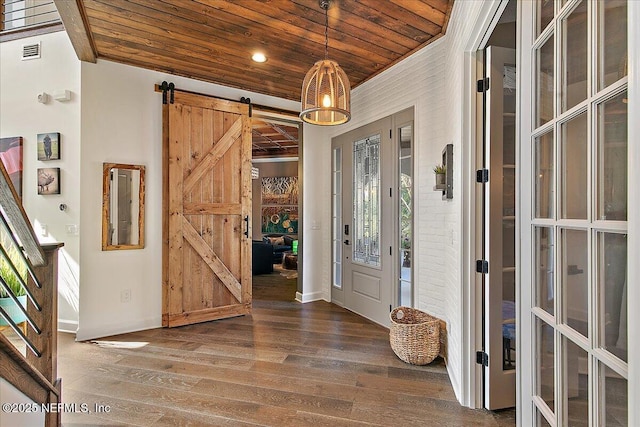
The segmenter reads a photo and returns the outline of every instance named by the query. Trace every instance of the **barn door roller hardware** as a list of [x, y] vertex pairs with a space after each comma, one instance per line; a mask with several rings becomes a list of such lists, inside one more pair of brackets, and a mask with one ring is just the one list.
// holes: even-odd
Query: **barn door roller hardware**
[[249, 107], [249, 117], [252, 117], [252, 108], [251, 99], [247, 97], [241, 97], [240, 102], [248, 105]]
[[173, 104], [174, 102], [174, 94], [175, 86], [174, 82], [168, 83], [164, 80], [160, 86], [161, 91], [162, 89], [163, 97], [163, 104], [167, 104], [167, 92], [170, 91], [170, 99], [169, 103]]

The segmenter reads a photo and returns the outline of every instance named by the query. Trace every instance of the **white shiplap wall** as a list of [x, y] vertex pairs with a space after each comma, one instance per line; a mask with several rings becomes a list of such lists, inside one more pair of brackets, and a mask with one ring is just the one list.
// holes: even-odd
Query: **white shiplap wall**
[[[462, 263], [462, 182], [463, 100], [467, 94], [463, 93], [465, 51], [477, 22], [483, 21], [479, 15], [487, 13], [487, 2], [470, 0], [458, 0], [455, 4], [450, 22], [445, 36], [352, 91], [352, 120], [346, 125], [328, 129], [306, 126], [304, 133], [304, 153], [305, 197], [304, 206], [305, 228], [305, 261], [313, 260], [313, 267], [305, 265], [303, 294], [311, 296], [324, 295], [324, 299], [330, 299], [330, 205], [330, 152], [331, 138], [410, 107], [415, 106], [415, 260], [415, 285], [416, 307], [442, 318], [448, 323], [448, 367], [453, 387], [459, 400], [464, 401], [462, 382], [462, 330], [463, 288], [461, 267]], [[440, 192], [433, 191], [434, 181], [432, 166], [441, 161], [442, 150], [447, 143], [454, 143], [454, 198], [445, 202]], [[322, 232], [311, 229], [313, 220], [322, 225]], [[319, 164], [326, 173], [318, 174]], [[309, 169], [316, 171], [311, 179]]]

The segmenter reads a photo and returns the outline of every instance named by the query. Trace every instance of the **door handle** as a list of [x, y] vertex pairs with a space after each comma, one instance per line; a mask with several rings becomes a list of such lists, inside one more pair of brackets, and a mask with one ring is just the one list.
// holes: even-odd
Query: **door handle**
[[245, 216], [244, 220], [246, 224], [244, 225], [246, 226], [245, 231], [243, 234], [248, 238], [249, 236], [249, 215]]
[[348, 239], [344, 241], [345, 246], [346, 245], [350, 245], [350, 241]]

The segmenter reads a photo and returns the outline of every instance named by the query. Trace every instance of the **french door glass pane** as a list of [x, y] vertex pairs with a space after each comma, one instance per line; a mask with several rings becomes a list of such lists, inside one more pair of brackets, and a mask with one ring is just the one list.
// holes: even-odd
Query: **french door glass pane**
[[547, 421], [546, 419], [538, 409], [536, 407], [536, 426], [539, 427], [551, 427], [551, 426]]
[[560, 288], [564, 299], [562, 319], [565, 323], [586, 337], [588, 336], [588, 277], [587, 273], [588, 269], [588, 237], [587, 231], [567, 229], [561, 229], [562, 255], [562, 274], [560, 284]]
[[553, 135], [552, 131], [535, 138], [535, 193], [536, 197], [535, 202], [535, 218], [552, 218], [554, 207], [554, 184], [553, 180], [554, 174], [554, 158], [553, 154], [554, 150]]
[[504, 219], [502, 222], [502, 264], [504, 269], [511, 269], [515, 268], [516, 263], [515, 256], [515, 220], [511, 219]]
[[515, 166], [516, 138], [516, 91], [516, 69], [515, 65], [509, 65], [505, 64], [503, 68], [503, 118], [502, 122], [503, 130], [503, 165]]
[[628, 386], [626, 380], [604, 364], [600, 362], [598, 364], [599, 377], [600, 403], [600, 420], [597, 426], [616, 427], [628, 425]]
[[628, 121], [627, 112], [627, 91], [622, 93], [598, 106], [598, 122], [599, 126], [598, 139], [598, 165], [597, 169], [598, 175], [597, 183], [598, 187], [598, 211], [600, 220], [618, 220], [623, 221], [627, 220], [627, 125]]
[[627, 1], [613, 0], [597, 2], [601, 18], [600, 35], [599, 75], [598, 84], [599, 89], [602, 89], [617, 81], [621, 78], [627, 75]]
[[588, 353], [569, 339], [563, 336], [563, 361], [564, 369], [563, 382], [565, 405], [567, 407], [568, 425], [574, 427], [589, 427], [589, 422], [588, 391], [589, 387], [588, 362]]
[[539, 35], [548, 25], [554, 18], [554, 0], [542, 0], [538, 2], [537, 21], [537, 35]]
[[503, 166], [503, 193], [502, 197], [503, 199], [502, 203], [503, 209], [503, 216], [508, 217], [515, 217], [515, 172], [516, 174], [515, 167]]
[[587, 129], [587, 116], [586, 112], [561, 125], [561, 152], [562, 160], [560, 193], [562, 202], [562, 218], [587, 219], [587, 208], [588, 152]]
[[551, 410], [555, 412], [555, 402], [554, 381], [555, 383], [554, 360], [555, 351], [554, 348], [554, 331], [553, 327], [536, 317], [536, 357], [535, 361], [536, 377], [536, 393], [547, 405]]
[[380, 134], [354, 142], [353, 178], [354, 186], [354, 219], [353, 223], [354, 233], [353, 261], [376, 267], [380, 266], [380, 144]]
[[552, 36], [536, 51], [536, 85], [537, 91], [536, 114], [536, 126], [540, 126], [552, 119], [554, 116], [554, 108], [553, 108], [555, 92], [554, 91], [554, 37]]
[[600, 346], [609, 351], [624, 361], [628, 362], [627, 346], [627, 234], [598, 233], [598, 281], [600, 300], [600, 316], [599, 320], [600, 328]]
[[562, 112], [566, 111], [587, 98], [587, 0], [582, 0], [580, 4], [562, 21], [563, 41], [563, 53], [561, 57], [563, 62], [562, 85]]
[[554, 305], [555, 301], [554, 292], [554, 246], [552, 229], [547, 227], [535, 227], [535, 255], [536, 253], [535, 268], [536, 299], [535, 304], [550, 314], [554, 316]]

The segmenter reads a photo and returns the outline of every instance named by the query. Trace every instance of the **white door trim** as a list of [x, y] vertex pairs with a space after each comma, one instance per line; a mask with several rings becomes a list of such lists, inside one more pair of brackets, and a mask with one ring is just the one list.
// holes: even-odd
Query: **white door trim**
[[[532, 291], [524, 292], [523, 279], [527, 278], [529, 284], [532, 272], [530, 261], [522, 262], [522, 260], [531, 260], [531, 232], [522, 232], [522, 222], [531, 223], [532, 200], [527, 187], [527, 196], [523, 197], [523, 184], [520, 178], [531, 176], [531, 163], [528, 155], [523, 155], [517, 142], [516, 147], [517, 161], [519, 165], [519, 171], [516, 175], [517, 210], [519, 213], [516, 218], [516, 228], [521, 244], [516, 245], [517, 255], [517, 262], [520, 268], [516, 278], [516, 289], [519, 301], [516, 306], [516, 321], [518, 325], [516, 343], [518, 349], [516, 363], [516, 367], [532, 366], [533, 362], [532, 354], [533, 328], [531, 315], [523, 316], [522, 313], [529, 313], [529, 308], [532, 304]], [[518, 2], [518, 26], [516, 46], [516, 53], [518, 68], [516, 79], [517, 93], [516, 136], [518, 142], [523, 138], [529, 141], [532, 131], [531, 127], [532, 105], [530, 95], [532, 91], [533, 67], [533, 59], [530, 47], [533, 43], [535, 2]], [[529, 369], [518, 369], [516, 375], [516, 422], [518, 426], [527, 425], [533, 425], [534, 415], [531, 392], [533, 380]]]
[[[640, 120], [633, 119], [628, 122], [628, 176], [629, 188], [637, 190], [628, 192], [628, 260], [640, 260], [640, 199], [638, 195], [637, 188], [640, 183], [640, 131]], [[628, 9], [628, 78], [628, 100], [628, 118], [634, 118], [640, 117], [640, 53], [640, 2], [630, 0], [627, 5]], [[640, 311], [632, 308], [628, 313], [628, 358], [629, 375], [628, 379], [629, 425], [640, 425], [640, 406], [631, 402], [640, 402], [640, 338], [635, 329], [640, 323]], [[636, 285], [628, 287], [628, 302], [640, 301], [640, 263], [631, 261], [628, 265], [628, 283]]]

